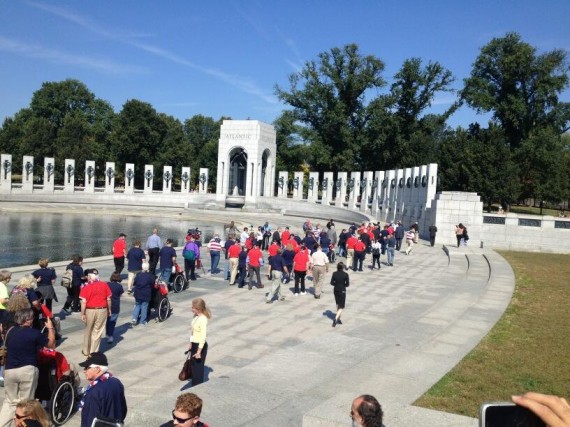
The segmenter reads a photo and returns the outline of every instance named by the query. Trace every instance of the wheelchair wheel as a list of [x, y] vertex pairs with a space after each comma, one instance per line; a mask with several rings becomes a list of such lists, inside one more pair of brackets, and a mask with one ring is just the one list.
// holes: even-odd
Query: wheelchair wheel
[[157, 317], [159, 322], [162, 322], [168, 318], [171, 310], [170, 305], [168, 298], [164, 297], [160, 302], [158, 306], [157, 313]]
[[72, 382], [65, 381], [58, 384], [52, 395], [52, 397], [49, 406], [50, 416], [54, 425], [59, 426], [64, 424], [72, 415], [75, 405], [76, 397]]
[[175, 293], [181, 292], [184, 289], [185, 285], [185, 279], [183, 275], [181, 274], [180, 274], [176, 276], [173, 282], [173, 289]]

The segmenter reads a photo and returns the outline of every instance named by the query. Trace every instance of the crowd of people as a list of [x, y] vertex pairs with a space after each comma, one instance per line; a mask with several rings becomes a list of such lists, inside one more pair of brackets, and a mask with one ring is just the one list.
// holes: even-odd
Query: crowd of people
[[[293, 282], [293, 296], [306, 295], [308, 290], [306, 279], [312, 279], [312, 294], [315, 299], [321, 298], [329, 268], [337, 256], [343, 258], [330, 277], [336, 308], [331, 327], [342, 325], [341, 317], [346, 304], [346, 295], [350, 282], [349, 270], [362, 273], [367, 255], [371, 255], [371, 270], [381, 269], [381, 256], [386, 256], [385, 266], [393, 266], [396, 251], [401, 251], [403, 240], [407, 246], [404, 253], [410, 255], [420, 236], [417, 222], [406, 229], [400, 222], [385, 224], [353, 224], [337, 233], [335, 224], [332, 218], [324, 228], [307, 220], [299, 233], [287, 227], [273, 229], [267, 222], [255, 230], [250, 225], [240, 232], [233, 221], [225, 229], [224, 240], [217, 233], [202, 247], [201, 234], [196, 228], [188, 231], [182, 251], [185, 278], [189, 281], [197, 280], [203, 252], [210, 256], [210, 275], [223, 273], [230, 286], [264, 289], [262, 276], [272, 285], [265, 294], [266, 303], [285, 300], [287, 294], [284, 285]], [[101, 416], [123, 422], [127, 413], [124, 385], [110, 371], [107, 356], [99, 351], [104, 333], [109, 344], [113, 343], [115, 326], [120, 312], [120, 303], [124, 290], [120, 279], [127, 260], [127, 294], [135, 297], [131, 326], [148, 324], [149, 307], [156, 280], [169, 281], [177, 262], [177, 255], [172, 239], [165, 239], [164, 244], [155, 228], [142, 249], [141, 240], [135, 240], [131, 248], [127, 248], [126, 235], [122, 232], [113, 244], [114, 271], [108, 281], [101, 280], [97, 269], [84, 269], [82, 256], [75, 257], [65, 271], [67, 296], [62, 309], [65, 314], [79, 313], [85, 325], [82, 353], [87, 359], [78, 365], [83, 368], [87, 386], [81, 390], [81, 426], [90, 426], [94, 418]], [[56, 361], [59, 376], [71, 377], [74, 384], [79, 385], [79, 377], [75, 368], [55, 347], [59, 334], [52, 311], [54, 300], [58, 302], [54, 287], [57, 277], [54, 269], [48, 267], [49, 260], [42, 258], [36, 271], [21, 278], [9, 293], [8, 287], [12, 274], [5, 270], [0, 272], [0, 330], [7, 353], [2, 380], [5, 390], [4, 403], [0, 412], [0, 427], [10, 425], [46, 425], [44, 410], [34, 399], [40, 365], [46, 356]], [[212, 315], [204, 300], [196, 297], [192, 302], [191, 336], [188, 350], [192, 373], [192, 386], [200, 384], [205, 381], [205, 364], [208, 351], [207, 328]], [[171, 420], [162, 426], [208, 426], [200, 420], [202, 400], [193, 393], [184, 393], [176, 401]], [[382, 407], [372, 395], [361, 395], [354, 399], [350, 413], [354, 426], [382, 426]], [[522, 397], [514, 397], [513, 401], [532, 410], [549, 421], [566, 400], [535, 394], [529, 394]], [[458, 244], [466, 244], [467, 229], [460, 223], [457, 227]], [[429, 228], [430, 246], [434, 246], [437, 229], [434, 224]], [[223, 270], [219, 268], [222, 256], [226, 259]], [[45, 326], [46, 334], [40, 333], [40, 325]], [[267, 275], [260, 272], [267, 263]], [[553, 426], [569, 426], [552, 422]]]

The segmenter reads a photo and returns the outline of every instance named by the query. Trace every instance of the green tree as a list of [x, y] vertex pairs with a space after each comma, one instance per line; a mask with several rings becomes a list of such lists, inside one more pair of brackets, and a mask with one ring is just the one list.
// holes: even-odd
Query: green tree
[[570, 117], [570, 104], [558, 102], [560, 93], [569, 86], [567, 52], [558, 49], [538, 55], [534, 47], [522, 41], [519, 34], [510, 32], [505, 37], [492, 39], [490, 43], [483, 47], [473, 66], [470, 77], [465, 80], [465, 86], [462, 92], [462, 99], [479, 112], [492, 112], [494, 120], [501, 124], [511, 148], [517, 148], [525, 139], [529, 137], [534, 129], [552, 127], [558, 134], [567, 130]]
[[[150, 104], [137, 100], [129, 100], [123, 106], [122, 110], [118, 113], [114, 122], [111, 138], [112, 142], [112, 154], [116, 160], [118, 169], [123, 170], [126, 163], [134, 163], [135, 168], [136, 184], [142, 184], [145, 164], [155, 164], [158, 155], [163, 149], [163, 142], [168, 130], [167, 124]], [[159, 182], [162, 174], [159, 170], [155, 169], [155, 175]]]
[[295, 117], [292, 111], [283, 111], [281, 115], [273, 122], [276, 132], [277, 160], [277, 171], [284, 171], [293, 172], [301, 170], [301, 165], [308, 159], [310, 159], [311, 153], [309, 146], [305, 144], [300, 135], [301, 128], [295, 124]]
[[366, 96], [386, 84], [381, 75], [385, 67], [381, 60], [371, 55], [365, 56], [361, 55], [356, 44], [350, 44], [341, 48], [334, 48], [327, 52], [319, 53], [319, 62], [308, 61], [300, 72], [291, 74], [289, 78], [290, 89], [287, 91], [277, 86], [275, 90], [279, 99], [293, 108], [292, 112], [297, 122], [304, 127], [302, 138], [311, 142], [312, 167], [317, 170], [350, 170], [359, 169], [363, 160], [360, 148], [367, 120], [366, 111]]

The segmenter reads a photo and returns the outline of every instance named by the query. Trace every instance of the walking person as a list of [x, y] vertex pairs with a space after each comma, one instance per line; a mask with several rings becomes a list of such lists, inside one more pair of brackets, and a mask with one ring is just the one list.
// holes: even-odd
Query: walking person
[[464, 231], [464, 227], [462, 223], [459, 223], [459, 224], [455, 226], [455, 233], [457, 241], [457, 246], [458, 248], [461, 244], [461, 243], [463, 236]]
[[115, 271], [120, 274], [124, 268], [124, 262], [127, 255], [126, 239], [127, 235], [123, 233], [120, 233], [118, 238], [114, 242], [112, 248], [113, 255], [114, 259]]
[[259, 290], [259, 288], [264, 288], [264, 286], [261, 282], [260, 268], [263, 264], [263, 255], [256, 241], [253, 247], [248, 253], [249, 262], [248, 266], [249, 270], [249, 282], [248, 289], [250, 290], [252, 289], [253, 277], [255, 273], [257, 279], [256, 286]]
[[239, 274], [238, 279], [238, 288], [243, 288], [245, 285], [245, 279], [247, 275], [247, 262], [248, 254], [247, 249], [244, 244], [241, 247], [241, 251], [238, 257], [238, 270]]
[[196, 260], [199, 260], [200, 256], [200, 251], [199, 247], [196, 243], [194, 237], [191, 235], [188, 242], [186, 244], [183, 249], [183, 253], [182, 253], [184, 260], [185, 273], [187, 281], [192, 280], [192, 281], [196, 280], [195, 270], [196, 264]]
[[467, 246], [467, 242], [469, 239], [467, 228], [464, 225], [463, 227], [461, 243], [462, 246]]
[[158, 229], [154, 228], [151, 236], [148, 237], [146, 245], [146, 249], [149, 257], [149, 271], [154, 275], [156, 272], [156, 267], [158, 263], [159, 257], [159, 253], [162, 246], [161, 238], [158, 235]]
[[387, 248], [387, 265], [389, 266], [393, 266], [395, 254], [396, 246], [396, 240], [393, 234], [389, 234], [386, 240]]
[[230, 281], [229, 285], [235, 285], [238, 274], [239, 261], [239, 257], [242, 250], [240, 244], [238, 240], [232, 240], [232, 245], [228, 247], [227, 252], [228, 259], [229, 263], [230, 277]]
[[399, 251], [401, 250], [402, 241], [404, 238], [405, 234], [405, 230], [400, 221], [397, 221], [397, 225], [394, 234], [394, 236], [396, 240], [396, 250]]
[[273, 302], [273, 299], [276, 295], [279, 301], [284, 301], [286, 297], [282, 295], [281, 290], [282, 279], [288, 272], [285, 262], [281, 254], [281, 249], [277, 249], [277, 253], [275, 255], [271, 256], [268, 262], [269, 264], [269, 276], [272, 277], [272, 285], [271, 290], [268, 294], [265, 302], [269, 304]]
[[135, 304], [132, 315], [132, 326], [134, 326], [138, 323], [140, 315], [140, 325], [147, 325], [148, 308], [152, 295], [152, 289], [154, 285], [154, 276], [149, 271], [149, 264], [145, 262], [142, 266], [142, 270], [135, 278], [133, 288], [134, 288]]
[[306, 295], [305, 283], [305, 279], [307, 272], [309, 268], [310, 259], [305, 247], [301, 245], [300, 251], [294, 256], [293, 261], [293, 268], [295, 284], [294, 289], [294, 295], [297, 296], [299, 295], [299, 283], [301, 286], [301, 295]]
[[428, 229], [430, 240], [430, 246], [433, 247], [434, 247], [435, 243], [436, 234], [438, 230], [434, 223], [431, 225], [430, 225]]
[[73, 312], [80, 312], [80, 307], [79, 296], [82, 283], [84, 279], [84, 272], [82, 267], [83, 257], [81, 256], [76, 256], [70, 264], [66, 268], [66, 270], [72, 270], [72, 275], [71, 286], [67, 287], [67, 296], [66, 301], [62, 309], [66, 314], [70, 314]]
[[213, 276], [219, 272], [218, 267], [222, 247], [221, 246], [221, 241], [218, 235], [216, 233], [209, 242], [207, 246], [208, 247], [211, 259], [211, 267], [210, 272]]
[[41, 258], [38, 263], [41, 269], [35, 270], [32, 274], [37, 282], [36, 292], [40, 294], [41, 299], [49, 310], [52, 311], [52, 300], [58, 301], [53, 285], [57, 277], [54, 268], [48, 268], [49, 260], [46, 258]]
[[120, 311], [120, 300], [121, 296], [124, 292], [123, 286], [121, 284], [121, 277], [119, 273], [113, 272], [111, 275], [108, 285], [111, 291], [111, 311], [110, 315], [107, 319], [106, 326], [106, 337], [109, 344], [114, 342], [114, 332]]
[[[175, 249], [172, 246], [173, 242], [170, 238], [166, 240], [165, 246], [163, 246], [159, 253], [160, 264], [159, 275], [159, 279], [165, 283], [170, 283], [170, 279], [177, 256]], [[150, 264], [149, 267], [150, 270]]]
[[337, 271], [334, 272], [331, 278], [330, 284], [334, 287], [334, 293], [335, 301], [337, 308], [335, 319], [333, 320], [332, 327], [336, 327], [337, 324], [342, 324], [341, 317], [343, 311], [345, 307], [346, 295], [346, 288], [349, 287], [349, 276], [345, 269], [344, 263], [340, 262], [337, 265]]
[[322, 285], [324, 279], [324, 275], [328, 273], [329, 267], [329, 260], [326, 254], [323, 252], [320, 244], [315, 244], [315, 251], [311, 254], [310, 259], [310, 267], [312, 271], [313, 276], [314, 292], [314, 298], [319, 299], [321, 295]]
[[412, 252], [414, 244], [414, 240], [415, 234], [413, 229], [409, 229], [405, 234], [407, 247], [405, 252], [407, 256], [408, 255]]
[[376, 264], [378, 265], [378, 269], [381, 269], [380, 261], [380, 257], [382, 249], [382, 246], [378, 239], [376, 240], [372, 243], [371, 247], [372, 251], [372, 270], [374, 270]]
[[360, 237], [354, 245], [354, 252], [353, 271], [357, 271], [362, 272], [366, 253], [366, 245]]
[[207, 327], [209, 319], [211, 319], [211, 311], [207, 308], [204, 299], [197, 298], [192, 301], [192, 312], [194, 316], [191, 323], [191, 339], [190, 348], [192, 371], [192, 386], [200, 384], [204, 382], [204, 370], [208, 347], [207, 340]]
[[128, 272], [127, 291], [130, 296], [132, 293], [132, 285], [135, 277], [142, 269], [142, 264], [146, 259], [145, 253], [141, 248], [141, 243], [138, 239], [134, 241], [133, 246], [127, 253], [127, 259], [128, 263], [127, 268]]
[[106, 324], [107, 319], [111, 314], [111, 291], [107, 283], [100, 280], [97, 269], [88, 269], [86, 272], [88, 284], [80, 290], [81, 310], [81, 318], [87, 328], [85, 328], [82, 352], [84, 356], [88, 356], [93, 352], [99, 351], [100, 343]]

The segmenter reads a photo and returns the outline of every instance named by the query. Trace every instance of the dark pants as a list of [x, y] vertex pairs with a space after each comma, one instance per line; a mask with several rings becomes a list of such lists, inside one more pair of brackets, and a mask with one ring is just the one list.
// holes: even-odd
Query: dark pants
[[153, 274], [156, 274], [156, 267], [158, 263], [160, 249], [158, 248], [150, 248], [152, 249], [148, 249], [149, 263], [149, 272]]
[[305, 281], [306, 271], [294, 271], [295, 279], [295, 293], [299, 293], [299, 282], [301, 285], [301, 292], [305, 292]]
[[433, 247], [435, 244], [435, 234], [434, 236], [430, 236], [430, 245]]
[[253, 276], [255, 272], [257, 280], [256, 284], [258, 285], [262, 285], [261, 281], [260, 270], [260, 266], [254, 267], [255, 266], [250, 266], [249, 269], [249, 285], [252, 286]]
[[238, 267], [239, 273], [238, 281], [238, 285], [239, 287], [243, 287], [245, 285], [245, 281], [247, 270], [245, 266], [240, 266], [242, 267]]
[[457, 247], [459, 247], [461, 243], [461, 240], [463, 236], [461, 235], [456, 235], [457, 241]]
[[204, 382], [204, 378], [205, 362], [207, 354], [208, 346], [207, 341], [201, 351], [201, 355], [200, 359], [193, 358], [197, 352], [199, 344], [191, 342], [191, 355], [192, 377], [192, 386], [200, 384]]
[[116, 272], [120, 274], [124, 268], [125, 260], [125, 258], [123, 257], [116, 257], [114, 258], [115, 272]]
[[80, 286], [73, 286], [66, 288], [67, 292], [67, 296], [66, 301], [63, 308], [66, 309], [70, 309], [73, 311], [80, 311], [80, 304], [79, 300]]
[[195, 271], [195, 265], [196, 261], [192, 260], [184, 259], [185, 270], [186, 280], [196, 280]]
[[365, 251], [355, 251], [355, 254], [353, 264], [353, 269], [355, 272], [358, 268], [358, 271], [363, 271], [363, 264], [365, 257]]
[[373, 254], [372, 265], [372, 269], [374, 269], [377, 262], [379, 270], [381, 268], [380, 261], [380, 254]]
[[402, 242], [402, 238], [396, 238], [396, 250], [399, 251], [400, 251]]

